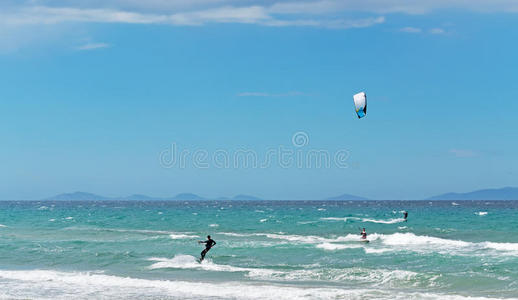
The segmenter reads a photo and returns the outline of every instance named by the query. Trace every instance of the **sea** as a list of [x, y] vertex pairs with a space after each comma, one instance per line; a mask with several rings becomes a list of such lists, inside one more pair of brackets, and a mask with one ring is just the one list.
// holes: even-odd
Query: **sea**
[[[148, 201], [86, 201], [1, 201], [0, 206], [0, 299], [518, 299], [518, 201], [210, 201]], [[198, 264], [197, 260], [204, 246], [197, 242], [205, 239], [209, 234], [217, 243], [208, 253], [205, 261]], [[361, 228], [367, 229], [369, 243], [360, 242]], [[409, 212], [407, 221], [403, 220], [403, 211]]]

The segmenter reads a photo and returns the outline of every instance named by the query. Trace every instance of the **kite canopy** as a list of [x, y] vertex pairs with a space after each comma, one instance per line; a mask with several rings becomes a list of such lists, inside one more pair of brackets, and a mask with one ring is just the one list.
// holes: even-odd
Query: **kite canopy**
[[353, 97], [354, 102], [356, 111], [358, 118], [361, 118], [366, 116], [367, 106], [367, 101], [366, 94], [363, 92], [362, 92], [355, 94]]

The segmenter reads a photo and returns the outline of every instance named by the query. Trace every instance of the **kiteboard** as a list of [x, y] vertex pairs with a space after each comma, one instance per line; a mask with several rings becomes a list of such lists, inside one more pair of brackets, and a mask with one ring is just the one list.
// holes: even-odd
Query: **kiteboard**
[[370, 241], [366, 239], [362, 239], [358, 242], [369, 243]]

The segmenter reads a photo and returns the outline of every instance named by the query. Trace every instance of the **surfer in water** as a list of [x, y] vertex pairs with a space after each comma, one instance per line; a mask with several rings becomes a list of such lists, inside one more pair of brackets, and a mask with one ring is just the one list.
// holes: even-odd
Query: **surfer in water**
[[204, 243], [205, 245], [205, 249], [201, 252], [201, 256], [199, 260], [201, 262], [204, 260], [205, 256], [210, 249], [215, 245], [216, 245], [216, 243], [213, 239], [212, 240], [210, 235], [208, 235], [206, 241], [198, 241], [199, 244]]
[[362, 240], [366, 240], [367, 239], [367, 235], [366, 230], [364, 227], [363, 229], [360, 234], [361, 234], [361, 238]]
[[407, 211], [404, 211], [403, 215], [404, 213], [404, 220], [407, 221], [408, 213]]

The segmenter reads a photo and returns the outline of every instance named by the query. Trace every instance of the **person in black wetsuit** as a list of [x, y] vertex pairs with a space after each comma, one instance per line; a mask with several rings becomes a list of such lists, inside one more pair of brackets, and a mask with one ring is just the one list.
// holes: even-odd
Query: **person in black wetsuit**
[[197, 243], [204, 243], [206, 248], [201, 252], [200, 262], [204, 260], [205, 256], [210, 249], [215, 245], [216, 245], [216, 243], [213, 239], [212, 240], [210, 235], [208, 235], [206, 241], [200, 241]]
[[404, 211], [404, 220], [407, 221], [408, 213], [407, 211]]
[[367, 238], [367, 234], [365, 229], [364, 227], [361, 233], [360, 233], [361, 235], [361, 239], [366, 240]]

